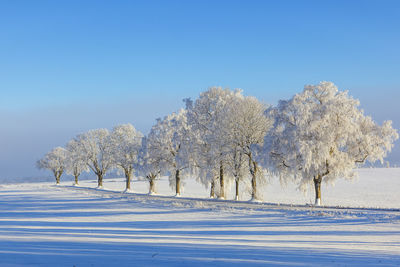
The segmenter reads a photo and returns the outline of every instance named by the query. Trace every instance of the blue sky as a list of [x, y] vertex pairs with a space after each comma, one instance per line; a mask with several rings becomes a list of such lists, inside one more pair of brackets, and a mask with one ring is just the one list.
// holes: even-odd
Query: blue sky
[[[214, 85], [233, 88], [242, 88], [247, 95], [253, 95], [268, 103], [275, 104], [280, 99], [285, 99], [302, 90], [303, 86], [325, 80], [332, 81], [342, 89], [348, 89], [354, 97], [360, 99], [363, 109], [379, 123], [390, 118], [396, 128], [400, 128], [400, 114], [397, 102], [400, 97], [400, 1], [8, 1], [2, 0], [0, 4], [0, 120], [2, 125], [0, 135], [0, 175], [9, 177], [32, 176], [43, 174], [35, 169], [34, 162], [55, 145], [63, 145], [76, 134], [94, 128], [110, 128], [116, 124], [130, 122], [143, 132], [147, 132], [156, 119], [180, 108], [184, 97], [195, 98], [200, 92]], [[390, 156], [391, 162], [400, 165], [399, 143]]]

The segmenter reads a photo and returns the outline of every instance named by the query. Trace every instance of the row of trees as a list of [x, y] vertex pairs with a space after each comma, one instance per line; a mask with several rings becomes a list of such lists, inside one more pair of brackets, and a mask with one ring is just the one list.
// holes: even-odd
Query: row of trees
[[180, 196], [184, 178], [194, 175], [204, 185], [210, 189], [210, 197], [225, 198], [226, 183], [234, 181], [235, 185], [235, 199], [239, 199], [240, 185], [248, 184], [253, 200], [259, 200], [259, 185], [265, 183], [266, 173], [280, 177], [282, 182], [293, 181], [298, 182], [301, 189], [313, 182], [315, 189], [317, 206], [321, 203], [321, 181], [329, 182], [339, 177], [351, 178], [355, 176], [354, 168], [366, 162], [382, 161], [399, 135], [388, 120], [379, 126], [359, 108], [359, 102], [348, 95], [347, 91], [339, 91], [332, 82], [322, 82], [317, 85], [306, 86], [303, 91], [288, 100], [280, 101], [276, 107], [268, 106], [253, 97], [243, 95], [242, 91], [225, 89], [214, 87], [202, 93], [195, 101], [185, 98], [186, 108], [157, 120], [146, 137], [129, 124], [117, 126], [110, 132], [106, 129], [91, 130], [72, 139], [65, 148], [57, 147], [47, 154], [37, 163], [37, 167], [52, 170], [58, 184], [63, 171], [73, 175], [77, 185], [79, 175], [85, 171], [91, 170], [98, 176], [98, 186], [102, 187], [104, 174], [116, 167], [126, 175], [126, 190], [130, 190], [131, 178], [134, 172], [149, 181], [150, 194], [154, 192], [154, 185], [156, 178], [167, 174], [171, 185]]

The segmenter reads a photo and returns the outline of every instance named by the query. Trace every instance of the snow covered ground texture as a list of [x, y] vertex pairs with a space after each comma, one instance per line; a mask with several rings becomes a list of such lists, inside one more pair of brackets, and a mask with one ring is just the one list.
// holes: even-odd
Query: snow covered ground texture
[[[332, 207], [315, 208], [306, 205], [312, 196], [305, 197], [290, 185], [283, 189], [274, 182], [265, 188], [264, 194], [266, 203], [256, 203], [212, 200], [206, 199], [207, 191], [193, 181], [187, 181], [183, 198], [175, 198], [165, 179], [158, 181], [159, 196], [144, 195], [148, 186], [142, 181], [133, 181], [133, 190], [138, 193], [120, 193], [124, 188], [123, 179], [105, 179], [105, 190], [95, 189], [96, 181], [82, 181], [80, 187], [73, 187], [69, 181], [58, 187], [47, 183], [12, 184], [0, 186], [0, 266], [198, 266], [384, 266], [400, 266], [400, 232], [399, 169], [362, 169], [358, 182], [338, 181], [337, 186], [323, 188], [322, 197], [325, 204]], [[246, 194], [241, 197], [247, 201]]]

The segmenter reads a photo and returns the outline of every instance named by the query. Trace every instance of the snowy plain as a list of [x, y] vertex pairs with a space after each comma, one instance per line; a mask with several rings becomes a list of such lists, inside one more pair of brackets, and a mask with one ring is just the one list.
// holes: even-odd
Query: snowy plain
[[[322, 199], [325, 207], [317, 208], [310, 205], [313, 201], [312, 187], [306, 195], [296, 190], [296, 185], [288, 184], [283, 188], [276, 179], [271, 179], [263, 189], [264, 203], [248, 203], [248, 193], [242, 193], [240, 202], [207, 199], [208, 191], [194, 180], [188, 178], [181, 198], [175, 198], [166, 178], [156, 181], [159, 195], [147, 196], [147, 182], [134, 180], [132, 184], [133, 193], [124, 193], [124, 178], [104, 179], [104, 189], [96, 189], [96, 180], [81, 181], [79, 187], [71, 186], [71, 181], [63, 182], [59, 187], [49, 183], [25, 183], [0, 185], [0, 266], [201, 266], [354, 266], [400, 266], [400, 168], [359, 169], [360, 177], [357, 181], [338, 180], [335, 186], [322, 186]], [[233, 191], [227, 197], [233, 200]]]

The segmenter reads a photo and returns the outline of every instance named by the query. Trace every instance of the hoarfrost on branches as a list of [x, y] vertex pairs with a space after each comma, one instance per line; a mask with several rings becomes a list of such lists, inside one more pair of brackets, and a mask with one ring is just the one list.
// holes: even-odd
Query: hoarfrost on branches
[[213, 87], [208, 90], [201, 93], [199, 98], [193, 103], [187, 100], [186, 102], [188, 113], [188, 123], [191, 128], [193, 137], [191, 150], [194, 152], [195, 159], [195, 163], [198, 168], [200, 182], [206, 186], [211, 185], [211, 191], [210, 196], [214, 198], [215, 190], [215, 182], [218, 177], [219, 181], [219, 198], [225, 198], [225, 179], [228, 178], [226, 171], [229, 149], [229, 140], [228, 135], [229, 131], [226, 119], [228, 105], [232, 102], [233, 98], [241, 96], [241, 90], [232, 91], [228, 89], [223, 89], [219, 87]]
[[329, 182], [339, 177], [351, 178], [355, 176], [354, 168], [366, 161], [374, 162], [378, 160], [382, 161], [385, 156], [392, 149], [393, 143], [398, 137], [397, 131], [391, 127], [391, 121], [384, 122], [382, 126], [377, 125], [370, 116], [365, 116], [359, 108], [359, 101], [349, 96], [347, 91], [340, 91], [332, 82], [322, 82], [317, 85], [311, 85], [305, 86], [304, 91], [296, 95], [288, 101], [280, 101], [276, 108], [271, 108], [268, 113], [275, 121], [273, 130], [267, 136], [265, 140], [264, 151], [268, 162], [280, 175], [283, 180], [289, 177], [298, 178], [301, 188], [313, 182], [316, 190], [316, 206], [321, 204], [321, 181]]
[[126, 180], [126, 191], [129, 191], [131, 188], [131, 180], [134, 169], [134, 165], [138, 164], [138, 156], [142, 141], [143, 134], [136, 130], [133, 125], [129, 124], [122, 124], [114, 127], [110, 137], [112, 158], [115, 166], [121, 169], [124, 173]]
[[82, 144], [76, 139], [71, 139], [66, 146], [67, 157], [66, 160], [66, 173], [74, 176], [74, 185], [78, 185], [78, 178], [82, 172], [87, 171], [89, 171], [89, 168], [86, 162], [85, 154], [84, 153]]
[[153, 145], [157, 146], [158, 154], [162, 154], [162, 160], [160, 165], [162, 174], [169, 175], [170, 186], [174, 188], [177, 196], [180, 196], [183, 185], [182, 179], [190, 172], [192, 154], [189, 149], [190, 136], [189, 138], [190, 130], [187, 123], [186, 110], [182, 109], [179, 112], [170, 114], [162, 119], [158, 119], [156, 124], [153, 126], [150, 139]]
[[235, 199], [239, 200], [240, 190], [251, 193], [252, 200], [261, 200], [260, 186], [266, 183], [267, 173], [278, 174], [282, 184], [290, 180], [298, 181], [300, 188], [305, 190], [308, 185], [314, 183], [317, 205], [321, 204], [321, 182], [334, 182], [337, 177], [351, 178], [356, 175], [354, 169], [365, 162], [383, 161], [387, 154], [392, 149], [394, 141], [399, 137], [397, 131], [393, 129], [391, 121], [385, 121], [381, 126], [377, 124], [359, 108], [359, 102], [348, 95], [347, 91], [341, 92], [332, 82], [322, 82], [317, 85], [306, 85], [304, 90], [287, 101], [280, 101], [277, 107], [268, 107], [253, 97], [243, 96], [242, 91], [213, 87], [203, 92], [194, 102], [185, 98], [186, 108], [156, 121], [146, 138], [130, 124], [125, 124], [114, 127], [111, 133], [106, 129], [91, 130], [72, 139], [67, 145], [67, 150], [60, 147], [54, 149], [37, 162], [37, 167], [52, 170], [58, 184], [63, 171], [75, 176], [75, 185], [81, 172], [91, 169], [98, 176], [98, 186], [102, 188], [103, 176], [112, 168], [117, 168], [126, 175], [126, 191], [130, 190], [131, 177], [134, 171], [149, 182], [149, 194], [155, 194], [155, 181], [162, 175], [168, 175], [170, 184], [180, 196], [184, 183], [183, 179], [188, 175], [194, 175], [206, 188], [210, 187], [210, 197], [226, 198], [226, 190], [235, 182]]
[[159, 143], [157, 139], [156, 128], [153, 126], [150, 133], [142, 139], [142, 145], [139, 154], [138, 162], [136, 166], [136, 171], [139, 176], [145, 178], [149, 183], [149, 194], [155, 194], [156, 192], [155, 182], [160, 175], [163, 162], [163, 154], [159, 149]]
[[57, 186], [60, 182], [60, 178], [63, 173], [65, 170], [66, 164], [67, 152], [64, 148], [60, 147], [56, 147], [49, 152], [41, 159], [37, 161], [37, 167], [40, 169], [46, 169], [52, 171], [53, 174], [56, 180], [56, 181]]
[[111, 169], [114, 165], [113, 155], [112, 150], [112, 144], [110, 140], [110, 132], [106, 129], [96, 129], [94, 130], [90, 130], [83, 134], [77, 135], [77, 141], [82, 144], [83, 155], [85, 156], [85, 160], [89, 168], [97, 175], [98, 179], [98, 187], [102, 189], [103, 183], [103, 178], [107, 171]]
[[239, 191], [238, 193], [239, 182], [245, 175], [243, 168], [247, 168], [251, 176], [251, 195], [253, 200], [261, 199], [257, 191], [257, 183], [265, 183], [265, 174], [263, 168], [260, 166], [258, 158], [259, 152], [263, 144], [265, 136], [272, 126], [273, 120], [265, 115], [266, 106], [254, 97], [245, 97], [241, 95], [237, 95], [227, 107], [226, 118], [226, 123], [227, 135], [229, 138], [228, 146], [230, 150], [228, 154], [230, 158], [228, 162], [231, 166], [231, 170], [236, 182], [236, 199], [238, 199]]

